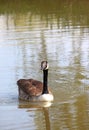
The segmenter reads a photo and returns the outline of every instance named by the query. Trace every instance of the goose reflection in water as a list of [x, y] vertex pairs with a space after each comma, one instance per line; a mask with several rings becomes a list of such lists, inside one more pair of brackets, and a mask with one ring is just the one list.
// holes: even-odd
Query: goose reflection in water
[[[38, 129], [43, 128], [44, 130], [44, 126], [46, 130], [51, 130], [50, 125], [49, 109], [49, 107], [53, 104], [50, 102], [44, 102], [40, 103], [39, 101], [39, 103], [35, 102], [36, 103], [32, 102], [28, 103], [27, 101], [27, 103], [23, 101], [22, 101], [20, 102], [19, 103], [19, 108], [22, 109], [26, 109], [26, 113], [27, 111], [30, 115], [32, 112], [35, 112], [35, 116], [31, 118], [34, 118], [35, 125], [38, 125], [36, 126], [40, 128]], [[43, 125], [43, 126], [40, 125], [44, 124]]]

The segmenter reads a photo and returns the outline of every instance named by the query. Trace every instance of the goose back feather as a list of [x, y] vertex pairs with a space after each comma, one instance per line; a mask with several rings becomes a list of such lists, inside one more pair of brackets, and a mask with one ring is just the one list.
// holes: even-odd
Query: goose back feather
[[17, 86], [18, 84], [19, 89], [21, 89], [27, 94], [30, 96], [37, 96], [41, 95], [43, 89], [43, 85], [42, 82], [32, 79], [21, 79], [17, 81]]

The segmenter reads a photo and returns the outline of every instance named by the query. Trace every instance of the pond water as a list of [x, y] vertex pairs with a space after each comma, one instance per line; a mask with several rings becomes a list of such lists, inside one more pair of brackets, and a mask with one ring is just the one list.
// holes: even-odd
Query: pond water
[[[89, 130], [89, 8], [89, 1], [85, 0], [71, 0], [73, 1], [67, 0], [50, 0], [35, 0], [31, 1], [27, 0], [4, 0], [0, 2], [0, 130]], [[49, 63], [49, 85], [52, 91], [55, 98], [53, 104], [40, 103], [36, 103], [21, 101], [18, 98], [18, 88], [16, 83], [18, 79], [23, 78], [33, 78], [42, 81], [42, 73], [40, 69], [40, 62], [43, 60], [47, 60]]]

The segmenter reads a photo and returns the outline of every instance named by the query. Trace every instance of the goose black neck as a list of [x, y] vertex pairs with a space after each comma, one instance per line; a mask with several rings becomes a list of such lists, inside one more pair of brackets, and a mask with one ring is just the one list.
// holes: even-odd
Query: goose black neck
[[47, 70], [43, 70], [43, 90], [42, 94], [46, 94], [49, 93], [48, 90], [48, 68]]

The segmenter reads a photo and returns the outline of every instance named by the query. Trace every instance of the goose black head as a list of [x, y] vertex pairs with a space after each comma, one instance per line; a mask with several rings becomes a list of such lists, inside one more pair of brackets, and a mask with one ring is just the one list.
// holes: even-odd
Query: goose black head
[[46, 61], [42, 61], [41, 64], [41, 70], [47, 70], [49, 67], [48, 62]]

